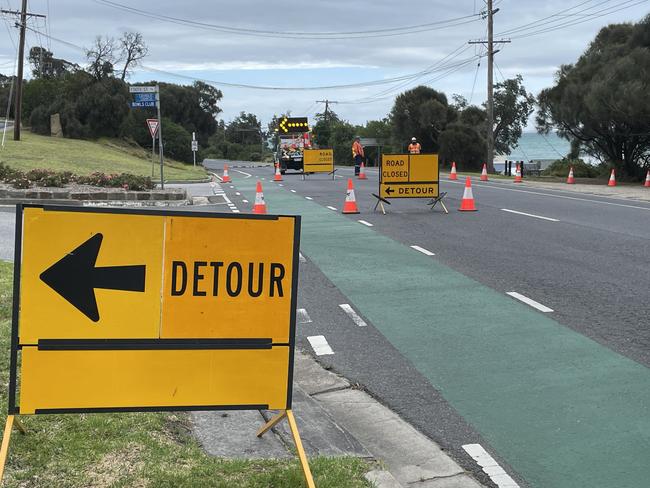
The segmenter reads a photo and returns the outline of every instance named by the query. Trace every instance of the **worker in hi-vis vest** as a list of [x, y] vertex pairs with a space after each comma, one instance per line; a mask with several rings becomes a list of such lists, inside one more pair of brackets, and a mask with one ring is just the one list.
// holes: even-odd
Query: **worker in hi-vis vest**
[[411, 142], [411, 144], [409, 144], [408, 149], [409, 154], [420, 154], [421, 152], [421, 146], [417, 141], [416, 137], [412, 137]]
[[360, 137], [355, 137], [352, 147], [352, 155], [354, 160], [355, 168], [355, 175], [359, 175], [361, 163], [364, 162], [365, 158], [364, 149], [360, 142]]

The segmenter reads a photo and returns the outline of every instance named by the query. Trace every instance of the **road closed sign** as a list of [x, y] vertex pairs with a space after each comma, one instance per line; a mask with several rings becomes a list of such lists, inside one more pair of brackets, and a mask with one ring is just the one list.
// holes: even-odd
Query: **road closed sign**
[[397, 155], [382, 155], [379, 189], [379, 196], [385, 199], [396, 198], [435, 198], [439, 196], [439, 173], [438, 154], [421, 154], [417, 155], [405, 154]]
[[266, 216], [79, 208], [18, 206], [16, 301], [20, 312], [14, 314], [10, 390], [10, 413], [24, 414], [107, 411], [290, 408], [300, 219], [295, 216]]
[[334, 166], [333, 149], [305, 149], [303, 155], [303, 168], [305, 173], [330, 173], [334, 171]]

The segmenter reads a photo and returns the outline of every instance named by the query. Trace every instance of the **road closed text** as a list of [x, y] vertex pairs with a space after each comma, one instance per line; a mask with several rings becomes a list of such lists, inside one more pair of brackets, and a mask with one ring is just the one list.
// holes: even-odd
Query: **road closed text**
[[187, 295], [196, 297], [209, 296], [214, 297], [227, 296], [231, 297], [248, 296], [254, 298], [261, 297], [282, 298], [290, 285], [285, 282], [287, 278], [284, 264], [278, 263], [251, 262], [195, 261], [191, 262], [177, 261], [172, 261], [170, 292], [171, 296], [180, 296]]

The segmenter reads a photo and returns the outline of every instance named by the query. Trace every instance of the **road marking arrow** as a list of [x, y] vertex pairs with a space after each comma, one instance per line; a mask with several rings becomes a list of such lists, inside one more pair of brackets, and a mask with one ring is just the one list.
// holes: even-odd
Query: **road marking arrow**
[[125, 291], [145, 292], [145, 283], [146, 265], [95, 267], [96, 262], [103, 238], [103, 234], [99, 233], [93, 236], [54, 264], [40, 275], [40, 279], [72, 305], [94, 322], [98, 322], [100, 318], [95, 295], [95, 288]]

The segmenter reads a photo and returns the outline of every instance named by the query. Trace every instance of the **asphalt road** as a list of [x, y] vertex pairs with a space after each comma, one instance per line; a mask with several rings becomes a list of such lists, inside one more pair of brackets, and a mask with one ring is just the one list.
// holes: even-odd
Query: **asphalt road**
[[[650, 204], [538, 189], [505, 182], [474, 183], [478, 213], [457, 213], [463, 183], [442, 181], [450, 214], [430, 210], [422, 200], [394, 200], [386, 215], [372, 212], [378, 172], [370, 168], [368, 181], [354, 180], [361, 215], [340, 216], [350, 168], [340, 168], [335, 182], [324, 176], [285, 175], [282, 186], [271, 182], [271, 168], [232, 168], [233, 184], [222, 187], [241, 212], [252, 208], [254, 182], [262, 177], [270, 211], [304, 214], [303, 249], [308, 259], [301, 274], [301, 307], [307, 310], [312, 320], [298, 328], [302, 347], [311, 350], [307, 337], [324, 334], [335, 353], [318, 359], [362, 385], [451, 452], [485, 483], [490, 483], [460, 446], [478, 442], [488, 449], [524, 487], [637, 486], [648, 475], [645, 454], [650, 437], [648, 397], [638, 398], [634, 394], [648, 387], [650, 356], [647, 302], [650, 279], [645, 268], [650, 249]], [[349, 317], [336, 308], [337, 303], [350, 303], [368, 322], [368, 328], [351, 327]], [[553, 310], [545, 314], [508, 296], [506, 292], [517, 292]], [[413, 244], [436, 254], [412, 263]], [[417, 306], [394, 315], [389, 302], [396, 308], [407, 302]], [[214, 162], [207, 165], [221, 174], [222, 163]], [[483, 376], [470, 376], [476, 369], [485, 371]], [[628, 419], [614, 418], [627, 409]], [[422, 276], [438, 273], [439, 281]], [[346, 261], [346, 254], [355, 256], [356, 261]]]

